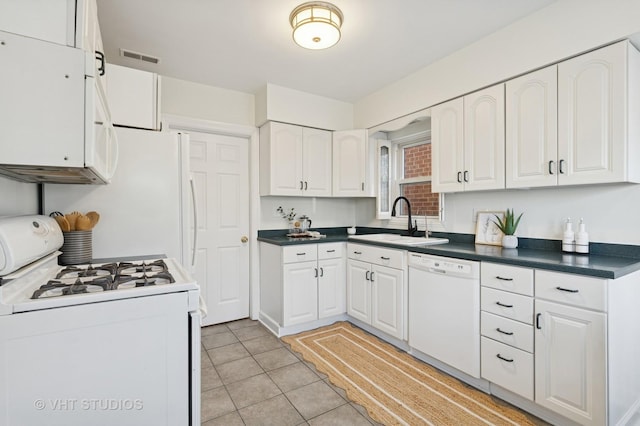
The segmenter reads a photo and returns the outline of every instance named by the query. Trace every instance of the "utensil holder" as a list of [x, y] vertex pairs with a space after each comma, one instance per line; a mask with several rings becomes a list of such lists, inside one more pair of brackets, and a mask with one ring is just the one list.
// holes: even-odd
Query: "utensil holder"
[[72, 265], [77, 264], [90, 263], [92, 259], [92, 230], [87, 231], [77, 231], [63, 232], [64, 242], [61, 249], [62, 253], [59, 258], [61, 265]]

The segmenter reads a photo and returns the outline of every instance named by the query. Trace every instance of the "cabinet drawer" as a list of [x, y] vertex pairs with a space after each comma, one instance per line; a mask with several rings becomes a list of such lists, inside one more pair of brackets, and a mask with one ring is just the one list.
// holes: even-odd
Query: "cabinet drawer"
[[505, 317], [528, 324], [533, 324], [533, 298], [526, 296], [485, 287], [481, 287], [481, 310]]
[[318, 249], [317, 253], [318, 257], [318, 260], [328, 259], [339, 258], [343, 257], [344, 253], [345, 243], [323, 243], [317, 245]]
[[492, 340], [483, 336], [481, 339], [481, 376], [486, 379], [500, 386], [524, 397], [533, 401], [534, 383], [534, 363], [533, 354], [509, 346]]
[[385, 266], [397, 269], [406, 269], [406, 252], [402, 250], [397, 250], [369, 245], [348, 243], [348, 257], [378, 265]]
[[533, 282], [534, 274], [533, 269], [527, 268], [517, 267], [500, 264], [481, 262], [481, 285], [484, 286], [521, 294], [528, 296], [533, 296], [534, 286]]
[[302, 244], [298, 245], [286, 246], [282, 248], [282, 263], [290, 263], [307, 261], [312, 260], [317, 260], [317, 244]]
[[535, 287], [535, 292], [536, 298], [539, 298], [576, 306], [589, 308], [601, 311], [606, 311], [606, 290], [607, 280], [605, 279], [586, 277], [578, 275], [536, 270], [535, 275], [536, 282]]
[[534, 337], [533, 326], [509, 319], [486, 312], [481, 312], [481, 334], [492, 339], [528, 352], [533, 353], [534, 345]]

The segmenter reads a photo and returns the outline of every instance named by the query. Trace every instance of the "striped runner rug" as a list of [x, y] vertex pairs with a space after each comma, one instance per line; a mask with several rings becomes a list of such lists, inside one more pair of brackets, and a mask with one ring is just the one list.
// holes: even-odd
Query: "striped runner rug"
[[536, 425], [534, 418], [523, 412], [465, 384], [416, 359], [391, 345], [346, 322], [339, 322], [329, 326], [281, 338], [294, 350], [302, 354], [304, 359], [314, 364], [317, 370], [327, 375], [333, 384], [344, 389], [351, 400], [365, 407], [372, 419], [387, 425]]

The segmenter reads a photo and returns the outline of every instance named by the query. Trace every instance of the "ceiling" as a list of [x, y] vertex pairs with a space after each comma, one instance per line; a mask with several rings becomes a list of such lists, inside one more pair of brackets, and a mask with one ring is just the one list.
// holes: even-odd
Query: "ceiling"
[[[305, 0], [97, 0], [102, 37], [108, 62], [155, 72], [167, 76], [247, 93], [254, 93], [269, 83], [348, 102], [354, 102], [551, 3], [556, 0], [332, 0], [345, 14], [341, 40], [335, 47], [320, 51], [302, 49], [293, 42], [288, 18], [291, 11]], [[121, 48], [160, 58], [160, 62], [155, 65], [119, 56]]]

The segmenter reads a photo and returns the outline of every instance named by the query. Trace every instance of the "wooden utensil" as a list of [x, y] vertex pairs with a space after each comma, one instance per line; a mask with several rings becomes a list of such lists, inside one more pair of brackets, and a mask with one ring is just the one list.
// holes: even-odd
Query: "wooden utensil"
[[74, 211], [68, 214], [65, 214], [65, 218], [66, 218], [69, 224], [71, 232], [77, 230], [76, 225], [77, 218], [82, 214], [78, 211]]
[[80, 214], [82, 215], [77, 216], [76, 223], [76, 230], [79, 231], [88, 231], [92, 229], [92, 226], [90, 218], [85, 215]]
[[100, 214], [94, 211], [91, 211], [85, 214], [90, 219], [91, 223], [91, 230], [97, 224], [100, 218]]
[[68, 232], [70, 231], [70, 227], [69, 223], [65, 217], [63, 216], [53, 216], [56, 221], [60, 227], [63, 233], [64, 232]]

